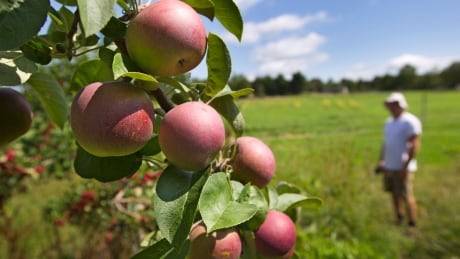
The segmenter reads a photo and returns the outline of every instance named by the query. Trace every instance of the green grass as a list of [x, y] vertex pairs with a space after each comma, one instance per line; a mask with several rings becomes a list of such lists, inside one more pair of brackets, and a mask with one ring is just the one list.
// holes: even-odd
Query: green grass
[[[299, 237], [297, 245], [297, 253], [300, 258], [452, 258], [460, 257], [460, 187], [460, 101], [460, 92], [408, 92], [407, 96], [410, 106], [409, 110], [423, 119], [422, 149], [418, 157], [420, 168], [415, 179], [415, 192], [419, 205], [419, 223], [421, 235], [415, 239], [405, 235], [405, 227], [394, 226], [390, 198], [381, 190], [381, 177], [372, 174], [381, 144], [383, 123], [388, 115], [382, 103], [388, 93], [368, 93], [344, 95], [305, 95], [290, 97], [239, 100], [238, 104], [246, 120], [246, 134], [261, 138], [272, 148], [277, 160], [277, 172], [272, 184], [282, 181], [292, 182], [304, 189], [309, 195], [320, 197], [324, 204], [319, 210], [304, 210], [299, 221]], [[17, 229], [28, 226], [18, 245], [31, 258], [43, 256], [43, 249], [51, 246], [57, 240], [48, 240], [52, 227], [43, 223], [40, 206], [67, 188], [54, 181], [43, 186], [31, 186], [30, 192], [16, 196], [9, 206], [11, 214], [16, 213], [11, 209], [19, 208], [15, 225]], [[70, 229], [64, 242], [68, 242], [67, 246], [76, 251], [72, 258], [78, 258], [78, 250], [87, 240], [78, 240], [78, 232]], [[0, 258], [5, 258], [5, 250], [0, 248]], [[0, 239], [0, 247], [5, 246]], [[53, 254], [44, 254], [55, 258]]]
[[419, 204], [420, 237], [415, 239], [405, 236], [405, 227], [394, 227], [390, 199], [382, 190], [380, 177], [371, 173], [377, 159], [382, 139], [382, 126], [388, 115], [382, 104], [387, 93], [371, 93], [347, 95], [311, 95], [239, 101], [239, 105], [246, 119], [247, 135], [260, 137], [271, 146], [277, 159], [277, 174], [274, 182], [285, 180], [299, 185], [312, 195], [321, 197], [325, 203], [319, 211], [305, 211], [301, 220], [302, 232], [298, 245], [300, 257], [322, 258], [447, 258], [460, 255], [460, 216], [458, 216], [460, 192], [456, 186], [460, 179], [459, 171], [460, 135], [460, 92], [413, 92], [406, 94], [410, 105], [409, 110], [420, 117], [423, 123], [422, 149], [418, 157], [420, 168], [415, 180], [415, 191]]

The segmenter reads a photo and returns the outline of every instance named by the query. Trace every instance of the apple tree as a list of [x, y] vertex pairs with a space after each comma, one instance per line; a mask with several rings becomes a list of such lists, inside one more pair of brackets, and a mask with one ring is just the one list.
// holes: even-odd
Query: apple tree
[[[295, 253], [296, 228], [294, 224], [300, 207], [315, 207], [322, 202], [317, 198], [308, 196], [296, 186], [283, 182], [272, 184], [276, 169], [275, 157], [269, 146], [259, 139], [245, 135], [245, 123], [243, 115], [238, 108], [237, 99], [253, 92], [250, 88], [232, 90], [227, 83], [231, 74], [231, 56], [225, 43], [216, 33], [207, 32], [203, 19], [219, 23], [240, 41], [243, 33], [243, 20], [236, 4], [231, 0], [160, 0], [152, 3], [133, 0], [55, 0], [12, 0], [0, 4], [0, 85], [29, 87], [36, 95], [53, 124], [62, 129], [69, 124], [76, 146], [76, 155], [72, 157], [73, 171], [82, 178], [106, 182], [130, 182], [137, 171], [145, 168], [158, 173], [148, 197], [152, 205], [149, 209], [157, 228], [146, 236], [133, 258], [291, 258]], [[2, 146], [21, 136], [30, 126], [31, 112], [18, 93], [2, 86], [7, 101], [2, 101], [1, 121], [9, 121], [8, 125], [2, 125], [0, 139]], [[66, 85], [41, 68], [54, 64], [59, 59], [69, 60], [74, 68], [72, 77]], [[202, 62], [206, 64], [208, 73], [205, 81], [191, 80], [192, 70]], [[84, 191], [76, 204], [92, 204], [96, 195], [90, 191]]]

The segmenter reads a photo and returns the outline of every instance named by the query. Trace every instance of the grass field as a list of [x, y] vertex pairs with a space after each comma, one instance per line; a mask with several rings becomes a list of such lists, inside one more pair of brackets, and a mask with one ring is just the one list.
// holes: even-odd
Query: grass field
[[423, 123], [422, 149], [418, 157], [420, 169], [415, 178], [415, 191], [419, 206], [419, 223], [421, 234], [416, 239], [405, 236], [405, 228], [394, 226], [390, 199], [382, 190], [380, 177], [372, 173], [377, 159], [382, 139], [382, 126], [388, 115], [382, 104], [387, 93], [372, 93], [345, 95], [307, 95], [291, 97], [249, 100], [244, 100], [239, 103], [246, 120], [247, 134], [260, 137], [271, 146], [277, 159], [277, 180], [284, 180], [295, 183], [312, 195], [321, 197], [325, 203], [319, 211], [305, 211], [302, 220], [302, 236], [297, 247], [302, 258], [452, 258], [460, 256], [460, 190], [456, 187], [460, 181], [460, 92], [412, 92], [407, 94], [409, 110], [420, 117]]
[[[238, 104], [246, 119], [246, 135], [257, 136], [266, 142], [274, 151], [277, 161], [276, 177], [273, 182], [284, 181], [295, 183], [310, 195], [320, 197], [324, 204], [319, 210], [304, 210], [300, 221], [297, 251], [300, 258], [460, 258], [460, 250], [460, 155], [460, 92], [410, 92], [406, 94], [410, 105], [409, 110], [420, 117], [423, 123], [422, 149], [418, 157], [420, 168], [415, 177], [415, 193], [419, 203], [419, 217], [420, 235], [414, 238], [406, 235], [404, 226], [394, 226], [389, 196], [382, 191], [380, 176], [372, 174], [382, 140], [382, 126], [388, 115], [382, 104], [387, 93], [370, 93], [343, 95], [312, 94], [290, 97], [239, 100]], [[36, 247], [51, 244], [43, 238], [50, 229], [40, 222], [40, 207], [52, 193], [61, 192], [66, 187], [55, 185], [32, 187], [31, 192], [13, 199], [11, 207], [21, 207], [16, 224], [23, 227], [30, 223], [35, 224], [20, 242], [23, 249], [40, 250]]]

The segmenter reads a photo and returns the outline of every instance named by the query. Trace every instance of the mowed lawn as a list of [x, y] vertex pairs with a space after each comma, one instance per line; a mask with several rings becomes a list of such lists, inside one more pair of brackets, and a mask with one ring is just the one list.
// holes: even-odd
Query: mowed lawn
[[302, 210], [298, 255], [302, 258], [449, 258], [460, 256], [460, 153], [460, 92], [407, 92], [409, 110], [421, 118], [423, 125], [422, 148], [418, 156], [420, 170], [416, 173], [414, 190], [419, 204], [419, 236], [408, 237], [405, 226], [395, 226], [389, 196], [381, 189], [381, 177], [372, 173], [377, 160], [382, 140], [382, 126], [388, 114], [383, 105], [383, 100], [389, 93], [364, 93], [344, 95], [312, 94], [290, 97], [240, 100], [238, 104], [246, 120], [246, 135], [258, 136], [271, 147], [277, 159], [277, 170], [273, 185], [280, 181], [287, 181], [297, 185], [310, 195], [320, 197], [324, 203], [320, 210]]

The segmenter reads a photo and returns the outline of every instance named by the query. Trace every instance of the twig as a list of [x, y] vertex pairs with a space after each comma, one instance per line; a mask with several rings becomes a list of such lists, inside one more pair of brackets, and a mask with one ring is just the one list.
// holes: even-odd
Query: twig
[[159, 88], [150, 92], [155, 98], [162, 109], [164, 109], [166, 113], [173, 108], [174, 108], [174, 104], [167, 98], [163, 91]]
[[80, 20], [79, 11], [79, 9], [77, 9], [74, 14], [74, 19], [67, 35], [67, 38], [69, 42], [69, 44], [67, 52], [67, 56], [69, 60], [69, 62], [72, 58], [73, 54], [73, 38], [78, 28], [78, 24]]

